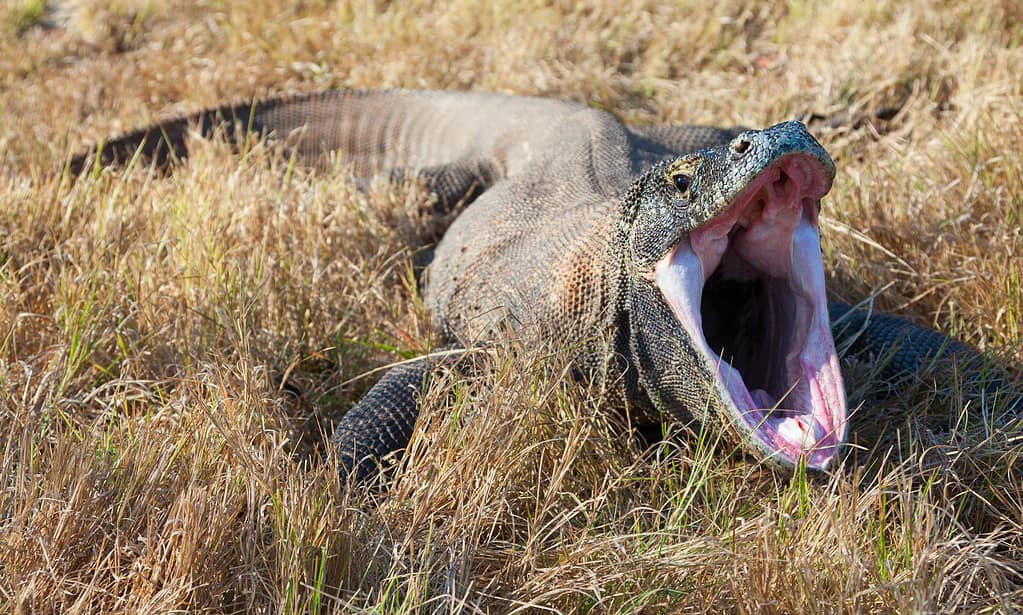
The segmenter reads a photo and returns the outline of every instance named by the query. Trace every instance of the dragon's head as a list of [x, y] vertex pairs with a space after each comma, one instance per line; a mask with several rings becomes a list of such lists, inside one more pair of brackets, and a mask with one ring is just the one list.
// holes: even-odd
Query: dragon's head
[[761, 131], [746, 131], [722, 147], [707, 149], [658, 164], [637, 181], [626, 196], [620, 227], [625, 271], [624, 298], [629, 321], [630, 351], [641, 385], [656, 406], [676, 420], [701, 422], [720, 416], [751, 450], [786, 467], [804, 460], [808, 468], [827, 468], [846, 438], [846, 402], [827, 311], [818, 224], [820, 200], [831, 188], [836, 168], [827, 153], [799, 122], [786, 122]]

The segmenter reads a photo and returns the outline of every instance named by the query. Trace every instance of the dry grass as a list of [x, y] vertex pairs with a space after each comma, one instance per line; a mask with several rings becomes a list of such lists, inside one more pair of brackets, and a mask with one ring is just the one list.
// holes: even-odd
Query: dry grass
[[876, 612], [1015, 611], [1023, 609], [1023, 437], [1001, 400], [956, 397], [956, 382], [919, 379], [888, 388], [862, 366], [848, 366], [859, 444], [842, 471], [830, 477], [779, 476], [706, 434], [676, 434], [654, 447], [624, 436], [598, 394], [564, 384], [565, 352], [504, 347], [491, 358], [492, 370], [434, 385], [408, 459], [387, 493], [344, 492], [321, 457], [322, 435], [369, 385], [353, 377], [379, 365], [423, 352], [433, 340], [416, 294], [406, 241], [417, 196], [397, 186], [362, 196], [339, 178], [292, 170], [258, 149], [243, 160], [214, 143], [168, 178], [111, 170], [72, 185], [55, 170], [81, 145], [166, 115], [252, 95], [347, 86], [460, 88], [549, 95], [600, 105], [636, 122], [682, 121], [762, 125], [809, 110], [826, 113], [902, 105], [882, 135], [869, 128], [823, 135], [841, 170], [827, 205], [826, 253], [834, 296], [853, 301], [877, 293], [876, 303], [1019, 363], [1023, 275], [1023, 13], [1018, 2], [932, 2], [638, 3], [625, 9], [612, 2], [384, 3], [80, 0], [61, 3], [7, 0], [0, 7], [0, 428], [0, 598], [4, 612], [675, 612]]

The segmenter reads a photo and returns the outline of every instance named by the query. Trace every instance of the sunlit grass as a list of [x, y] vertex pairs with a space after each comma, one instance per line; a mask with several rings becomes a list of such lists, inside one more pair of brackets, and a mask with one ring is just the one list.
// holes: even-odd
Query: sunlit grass
[[0, 3], [0, 432], [0, 603], [10, 612], [613, 612], [1011, 612], [1023, 609], [1023, 484], [1019, 419], [1003, 399], [975, 398], [961, 380], [924, 372], [892, 386], [863, 364], [845, 366], [855, 428], [845, 465], [832, 475], [780, 474], [743, 455], [721, 433], [668, 426], [663, 443], [631, 433], [599, 390], [571, 382], [566, 349], [497, 345], [471, 374], [446, 374], [428, 391], [415, 439], [386, 490], [344, 490], [324, 452], [324, 435], [373, 382], [364, 372], [431, 350], [437, 343], [417, 295], [410, 238], [424, 233], [416, 186], [378, 186], [363, 195], [338, 174], [297, 169], [256, 143], [243, 157], [211, 142], [167, 177], [143, 169], [99, 169], [73, 183], [59, 172], [72, 152], [161, 117], [247, 96], [345, 86], [458, 88], [556, 96], [611, 110], [630, 121], [763, 125], [806, 112], [856, 114], [900, 106], [894, 120], [821, 132], [840, 169], [822, 224], [831, 293], [852, 302], [876, 294], [875, 305], [971, 342], [1004, 364], [1019, 364], [1023, 309], [1020, 221], [1023, 217], [1022, 12], [1018, 3], [839, 2], [633, 4], [429, 3], [69, 1]]

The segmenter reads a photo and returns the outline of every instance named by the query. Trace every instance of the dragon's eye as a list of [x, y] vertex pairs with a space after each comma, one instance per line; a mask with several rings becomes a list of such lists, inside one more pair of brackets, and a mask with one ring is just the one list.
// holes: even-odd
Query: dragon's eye
[[688, 191], [690, 184], [690, 180], [689, 176], [682, 174], [674, 174], [671, 179], [674, 185], [679, 192], [684, 195]]

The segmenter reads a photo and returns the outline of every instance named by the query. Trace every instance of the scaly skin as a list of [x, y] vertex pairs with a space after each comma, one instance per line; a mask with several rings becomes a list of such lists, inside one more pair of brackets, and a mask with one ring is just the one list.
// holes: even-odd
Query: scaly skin
[[[70, 168], [75, 175], [95, 164], [124, 163], [136, 155], [158, 165], [187, 157], [190, 129], [207, 136], [220, 132], [235, 143], [256, 135], [278, 142], [304, 164], [318, 165], [336, 152], [359, 179], [379, 175], [420, 177], [438, 197], [438, 213], [475, 198], [439, 241], [423, 287], [423, 297], [439, 332], [455, 347], [471, 347], [512, 329], [523, 340], [556, 339], [581, 350], [577, 363], [582, 375], [609, 378], [619, 388], [613, 393], [639, 411], [638, 422], [708, 423], [735, 433], [754, 454], [788, 467], [802, 459], [811, 467], [828, 467], [845, 438], [845, 403], [824, 302], [815, 216], [835, 172], [830, 157], [799, 123], [791, 122], [760, 131], [691, 126], [629, 128], [609, 113], [562, 101], [484, 94], [401, 91], [337, 91], [258, 101], [209, 110], [130, 133], [71, 159]], [[342, 467], [361, 479], [373, 475], [383, 455], [406, 447], [417, 412], [416, 398], [437, 362], [425, 359], [390, 371], [340, 422], [333, 437]], [[906, 360], [919, 363], [939, 350], [943, 336], [913, 347]], [[890, 328], [874, 330], [866, 323], [868, 344], [896, 343]], [[609, 362], [600, 340], [611, 340], [614, 360]], [[758, 407], [776, 403], [787, 410], [773, 413]], [[718, 364], [734, 358], [739, 372]], [[700, 311], [701, 292], [710, 307]]]

